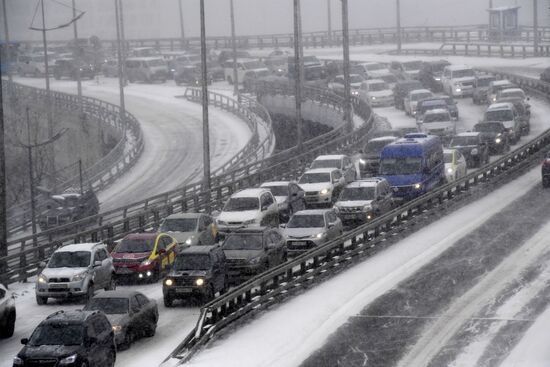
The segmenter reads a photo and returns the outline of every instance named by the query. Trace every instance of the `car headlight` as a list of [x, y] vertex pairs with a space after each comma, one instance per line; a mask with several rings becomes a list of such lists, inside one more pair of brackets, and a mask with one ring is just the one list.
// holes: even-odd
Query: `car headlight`
[[321, 195], [325, 195], [329, 193], [330, 191], [330, 189], [326, 188], [324, 189], [323, 189], [319, 192]]
[[359, 93], [357, 90], [353, 90], [352, 89], [351, 94], [356, 96], [360, 94]]
[[185, 244], [190, 245], [193, 243], [193, 240], [195, 236], [193, 234], [192, 236], [188, 238], [185, 242]]
[[502, 139], [498, 137], [495, 139], [495, 143], [500, 144], [502, 140], [500, 140]]
[[24, 363], [22, 359], [18, 357], [14, 357], [13, 361], [13, 365], [15, 366], [22, 365], [20, 366], [24, 365]]
[[76, 362], [78, 356], [77, 354], [73, 354], [73, 355], [67, 357], [60, 360], [59, 364], [62, 365], [68, 364], [72, 364]]
[[173, 285], [173, 283], [174, 283], [172, 279], [166, 279], [164, 282], [165, 285], [169, 287]]
[[365, 159], [359, 159], [359, 163], [362, 165], [365, 165], [367, 163]]
[[38, 276], [38, 283], [44, 284], [48, 282], [48, 281], [47, 277], [41, 274], [41, 275]]
[[419, 190], [420, 190], [422, 186], [421, 183], [417, 183], [415, 184], [414, 185], [414, 189]]
[[86, 276], [87, 274], [86, 272], [82, 272], [84, 273], [77, 274], [72, 277], [71, 281], [79, 281], [83, 280]]
[[204, 279], [202, 278], [198, 278], [195, 280], [195, 284], [200, 287], [201, 286], [205, 285], [204, 284]]
[[453, 169], [452, 168], [448, 168], [447, 171], [450, 175], [451, 174], [453, 173]]
[[143, 266], [147, 266], [151, 265], [152, 261], [149, 259], [144, 259], [146, 260], [142, 261], [141, 265]]
[[122, 330], [122, 326], [120, 325], [112, 325], [112, 329], [114, 333], [120, 333]]
[[477, 148], [473, 148], [470, 152], [471, 155], [477, 155], [479, 152]]
[[369, 97], [372, 99], [370, 100], [376, 100], [376, 97], [374, 96]]
[[320, 233], [319, 233], [311, 236], [311, 238], [321, 239], [327, 234], [324, 232]]
[[254, 224], [256, 220], [254, 219], [249, 220], [243, 221], [243, 225], [245, 225]]

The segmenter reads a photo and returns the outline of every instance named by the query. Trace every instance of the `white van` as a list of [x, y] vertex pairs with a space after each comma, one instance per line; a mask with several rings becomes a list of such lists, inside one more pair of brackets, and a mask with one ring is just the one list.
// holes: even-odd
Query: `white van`
[[464, 65], [452, 65], [445, 67], [442, 78], [443, 89], [445, 93], [454, 97], [467, 96], [471, 96], [473, 93], [476, 81], [476, 75], [474, 71], [471, 67]]
[[125, 63], [126, 69], [126, 74], [129, 82], [132, 83], [138, 81], [143, 81], [147, 83], [152, 83], [155, 79], [163, 83], [169, 78], [170, 74], [165, 60], [161, 57], [144, 57], [142, 58], [128, 58]]

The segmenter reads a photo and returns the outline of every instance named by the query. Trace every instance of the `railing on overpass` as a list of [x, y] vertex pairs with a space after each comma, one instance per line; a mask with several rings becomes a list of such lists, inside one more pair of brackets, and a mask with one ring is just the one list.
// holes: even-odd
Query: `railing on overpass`
[[[82, 97], [82, 111], [85, 117], [96, 121], [103, 126], [107, 126], [120, 132], [121, 138], [109, 153], [91, 166], [84, 170], [83, 175], [86, 179], [86, 186], [90, 187], [95, 191], [100, 190], [110, 184], [134, 165], [144, 148], [144, 141], [139, 123], [135, 117], [127, 112], [123, 122], [120, 118], [120, 107], [91, 97]], [[8, 226], [10, 235], [27, 228], [30, 224], [31, 216], [29, 202], [8, 208]], [[24, 96], [34, 101], [41, 101], [47, 104], [47, 95], [45, 90], [14, 83], [7, 85], [6, 81], [6, 95], [20, 100]], [[51, 91], [51, 101], [54, 106], [66, 111], [80, 112], [80, 104], [77, 96], [60, 92]], [[78, 185], [79, 179], [78, 174], [56, 185], [61, 191]], [[36, 209], [38, 213], [46, 208], [38, 203]]]
[[[412, 55], [447, 56], [466, 56], [489, 57], [511, 58], [546, 57], [550, 56], [550, 44], [542, 44], [536, 47], [532, 44], [518, 44], [510, 43], [506, 44], [500, 43], [475, 43], [457, 42], [455, 43], [444, 43], [438, 48], [402, 48], [399, 54]], [[390, 54], [398, 54], [398, 51], [391, 51]]]
[[[188, 361], [197, 352], [208, 343], [221, 335], [229, 325], [244, 321], [256, 314], [324, 277], [334, 275], [359, 259], [373, 255], [401, 237], [401, 233], [409, 232], [438, 218], [442, 212], [472, 193], [476, 187], [493, 190], [496, 184], [511, 178], [537, 164], [550, 147], [550, 129], [536, 139], [491, 163], [462, 178], [441, 187], [416, 199], [369, 223], [363, 225], [326, 244], [311, 250], [294, 259], [254, 277], [226, 294], [222, 295], [202, 307], [195, 327], [167, 359], [178, 359], [178, 363], [172, 365], [180, 365]], [[526, 88], [534, 89], [539, 93], [548, 95], [550, 84], [538, 82], [521, 77], [500, 73], [500, 76], [507, 78]]]
[[[336, 137], [332, 136], [327, 142], [322, 136], [315, 139], [316, 143], [308, 146], [308, 151], [298, 152], [295, 147], [267, 158], [226, 172], [212, 178], [210, 191], [203, 190], [202, 183], [190, 184], [182, 188], [159, 194], [138, 202], [66, 225], [8, 242], [8, 257], [0, 258], [0, 262], [8, 263], [9, 271], [0, 274], [4, 283], [25, 280], [36, 273], [39, 262], [48, 257], [53, 250], [63, 244], [91, 241], [111, 241], [130, 233], [158, 226], [162, 218], [173, 213], [191, 211], [202, 211], [220, 208], [227, 197], [236, 191], [259, 184], [266, 180], [277, 179], [295, 179], [317, 155], [331, 153], [337, 151], [344, 151], [364, 142], [373, 123], [373, 118], [369, 105], [355, 98], [354, 103], [363, 114], [366, 122], [362, 127], [350, 133]], [[344, 100], [335, 96], [331, 105], [325, 92], [322, 100], [335, 109], [341, 110]]]

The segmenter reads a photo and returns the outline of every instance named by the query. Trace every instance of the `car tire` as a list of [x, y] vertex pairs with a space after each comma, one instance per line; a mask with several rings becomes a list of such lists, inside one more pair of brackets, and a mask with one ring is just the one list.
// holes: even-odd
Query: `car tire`
[[48, 300], [48, 297], [36, 296], [36, 301], [38, 305], [46, 305]]
[[123, 342], [120, 346], [120, 350], [126, 350], [130, 348], [135, 339], [135, 336], [132, 330], [127, 330], [125, 334], [125, 337]]
[[[150, 337], [154, 337], [156, 333], [156, 329], [157, 325], [156, 322], [151, 322], [150, 326], [149, 327], [145, 332], [145, 337], [150, 338]], [[153, 321], [152, 319], [151, 321]]]
[[86, 302], [88, 302], [92, 297], [93, 299], [94, 293], [94, 287], [93, 283], [89, 283], [88, 286], [85, 298]]
[[8, 338], [13, 336], [15, 327], [16, 315], [15, 311], [13, 311], [8, 315], [7, 320], [7, 322], [4, 328], [0, 330], [0, 338]]
[[113, 367], [115, 366], [116, 358], [116, 354], [112, 349], [108, 354], [108, 367]]
[[173, 298], [168, 296], [164, 296], [163, 299], [165, 307], [169, 308], [173, 307], [173, 303], [174, 299]]

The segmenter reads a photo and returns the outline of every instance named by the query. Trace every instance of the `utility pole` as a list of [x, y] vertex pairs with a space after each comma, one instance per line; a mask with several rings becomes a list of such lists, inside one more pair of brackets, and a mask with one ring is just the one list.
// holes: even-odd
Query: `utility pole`
[[539, 51], [538, 48], [539, 44], [538, 37], [539, 39], [538, 28], [538, 2], [537, 0], [533, 0], [533, 28], [534, 54], [538, 55]]
[[402, 35], [401, 24], [401, 20], [400, 11], [401, 13], [400, 4], [400, 0], [396, 0], [396, 19], [397, 25], [396, 23], [397, 41], [397, 52], [401, 54], [402, 46]]
[[296, 136], [297, 138], [297, 146], [298, 150], [302, 149], [303, 140], [302, 135], [302, 75], [303, 71], [301, 65], [302, 65], [301, 50], [300, 14], [300, 0], [293, 0], [294, 4], [294, 73], [295, 95], [296, 120], [297, 128]]
[[7, 74], [9, 82], [9, 89], [10, 87], [11, 89], [13, 80], [12, 75], [12, 60], [10, 40], [8, 23], [8, 19], [6, 7], [6, 0], [2, 0], [2, 4], [4, 19], [4, 29], [6, 45], [6, 50], [7, 66], [8, 64], [7, 70]]
[[[80, 67], [76, 67], [77, 90], [78, 102], [80, 110], [81, 118], [83, 117], [83, 113], [82, 88], [81, 78]], [[75, 47], [75, 58], [78, 62], [78, 66], [82, 65], [82, 61], [78, 39], [77, 21], [74, 21], [73, 24], [74, 37]], [[73, 18], [76, 18], [76, 13], [75, 0], [72, 1]]]
[[27, 105], [26, 112], [27, 138], [27, 146], [26, 146], [28, 153], [29, 180], [30, 195], [31, 211], [31, 220], [33, 239], [34, 246], [36, 247], [36, 237], [33, 237], [37, 234], [36, 221], [35, 196], [34, 185], [33, 163], [32, 154], [32, 149], [33, 145], [31, 143], [29, 107]]
[[179, 7], [179, 11], [180, 29], [180, 33], [182, 45], [182, 49], [184, 49], [185, 43], [184, 23], [184, 22], [182, 6], [182, 0], [178, 0]]
[[203, 159], [204, 181], [204, 188], [207, 193], [208, 191], [207, 207], [209, 202], [211, 185], [210, 178], [210, 157], [209, 134], [208, 96], [207, 75], [207, 60], [206, 56], [207, 50], [206, 45], [204, 0], [200, 0], [200, 16], [201, 38], [201, 63], [202, 85], [202, 101], [203, 123]]
[[332, 25], [331, 6], [331, 0], [327, 0], [327, 6], [328, 24], [328, 39], [329, 45], [332, 45]]
[[116, 29], [117, 39], [117, 58], [118, 68], [119, 86], [120, 108], [120, 122], [124, 123], [126, 115], [125, 107], [124, 86], [125, 82], [124, 67], [124, 59], [122, 55], [122, 50], [120, 29], [119, 6], [118, 0], [114, 0], [115, 4]]
[[230, 0], [231, 33], [232, 41], [233, 68], [233, 83], [234, 95], [238, 97], [240, 103], [240, 97], [238, 84], [239, 84], [237, 68], [237, 55], [236, 36], [235, 25], [234, 8], [234, 4], [233, 0]]
[[[6, 190], [6, 179], [5, 156], [4, 118], [3, 103], [0, 103], [0, 257], [4, 257], [8, 255], [7, 246], [7, 234], [8, 230], [7, 225], [7, 210], [6, 201], [7, 197]], [[0, 274], [5, 274], [7, 264], [0, 262]], [[0, 101], [3, 101], [2, 90], [2, 78], [0, 78]]]
[[353, 131], [352, 114], [351, 92], [350, 77], [350, 66], [349, 43], [349, 33], [348, 10], [348, 0], [342, 0], [342, 5], [343, 49], [343, 62], [344, 84], [344, 119], [347, 126], [348, 131]]
[[119, 22], [120, 30], [120, 37], [122, 49], [122, 71], [124, 78], [124, 84], [125, 86], [127, 82], [126, 73], [125, 62], [128, 54], [127, 45], [125, 39], [124, 21], [123, 8], [123, 4], [122, 0], [118, 0], [119, 2], [119, 6], [120, 18]]

